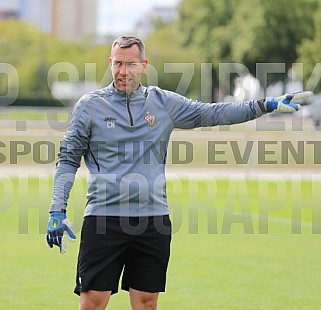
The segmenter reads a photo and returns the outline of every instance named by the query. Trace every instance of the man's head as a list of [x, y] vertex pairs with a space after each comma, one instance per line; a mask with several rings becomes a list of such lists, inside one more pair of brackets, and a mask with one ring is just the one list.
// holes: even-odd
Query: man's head
[[146, 71], [147, 63], [149, 62], [145, 58], [145, 47], [143, 42], [139, 38], [132, 36], [121, 36], [114, 41], [112, 45], [111, 53], [111, 57], [109, 57], [109, 62], [111, 66], [114, 83], [114, 85], [117, 90], [125, 92], [129, 94], [138, 89], [140, 82], [142, 74]]

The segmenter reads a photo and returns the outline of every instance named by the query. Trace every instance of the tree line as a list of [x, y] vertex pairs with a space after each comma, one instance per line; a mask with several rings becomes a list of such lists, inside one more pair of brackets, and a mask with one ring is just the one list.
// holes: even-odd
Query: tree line
[[[170, 24], [155, 22], [154, 30], [147, 38], [143, 38], [147, 47], [146, 53], [152, 68], [147, 72], [144, 83], [153, 84], [199, 99], [214, 100], [219, 90], [224, 89], [229, 92], [230, 81], [220, 81], [220, 64], [239, 64], [255, 77], [257, 73], [258, 64], [283, 64], [284, 71], [269, 75], [269, 83], [286, 79], [288, 70], [293, 68], [293, 64], [301, 64], [297, 73], [300, 79], [314, 91], [320, 91], [319, 72], [321, 37], [321, 0], [315, 0], [185, 0], [181, 0], [177, 7], [179, 18]], [[35, 96], [42, 97], [51, 97], [51, 78], [47, 75], [55, 64], [60, 63], [61, 72], [55, 78], [61, 81], [71, 80], [67, 69], [72, 65], [77, 71], [77, 78], [81, 80], [92, 79], [98, 81], [102, 87], [109, 83], [110, 77], [108, 65], [111, 43], [103, 44], [94, 44], [92, 40], [85, 40], [80, 43], [63, 41], [41, 32], [33, 26], [24, 22], [15, 20], [0, 21], [0, 96], [5, 96], [8, 92], [8, 87], [18, 87], [18, 97], [31, 98]], [[10, 81], [10, 68], [19, 74], [18, 84]]]

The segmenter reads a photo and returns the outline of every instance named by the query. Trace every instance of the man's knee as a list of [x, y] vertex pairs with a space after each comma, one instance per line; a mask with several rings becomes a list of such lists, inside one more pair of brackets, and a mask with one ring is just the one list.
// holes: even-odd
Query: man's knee
[[101, 291], [88, 291], [86, 292], [81, 292], [80, 297], [79, 306], [79, 310], [102, 310], [106, 309], [107, 306], [110, 298], [111, 292], [109, 291], [99, 292]]
[[130, 297], [132, 308], [134, 310], [142, 309], [147, 310], [156, 310], [157, 308], [158, 293], [151, 293], [143, 292], [132, 289], [130, 289]]
[[143, 309], [148, 310], [156, 310], [157, 308], [157, 299], [154, 299], [153, 298], [149, 299], [143, 300], [142, 305], [143, 305]]

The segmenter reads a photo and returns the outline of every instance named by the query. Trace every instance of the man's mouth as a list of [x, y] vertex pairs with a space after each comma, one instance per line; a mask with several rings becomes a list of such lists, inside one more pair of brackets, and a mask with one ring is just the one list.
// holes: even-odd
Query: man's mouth
[[118, 79], [119, 82], [124, 83], [128, 83], [132, 80], [129, 78], [124, 78], [122, 79]]

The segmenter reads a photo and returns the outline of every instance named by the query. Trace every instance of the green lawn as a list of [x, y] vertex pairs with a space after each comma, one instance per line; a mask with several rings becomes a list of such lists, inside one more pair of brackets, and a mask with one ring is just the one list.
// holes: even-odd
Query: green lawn
[[[277, 181], [216, 180], [177, 180], [168, 182], [168, 196], [171, 208], [173, 227], [172, 251], [168, 274], [167, 292], [159, 297], [159, 309], [177, 310], [240, 309], [244, 310], [273, 309], [291, 310], [320, 309], [321, 301], [320, 261], [321, 253], [320, 240], [321, 214], [319, 210], [321, 197], [320, 182], [300, 181]], [[52, 181], [49, 177], [22, 179], [7, 177], [0, 179], [0, 275], [0, 309], [65, 309], [77, 309], [78, 297], [73, 294], [75, 271], [85, 195], [85, 180], [78, 178], [71, 195], [68, 216], [74, 223], [78, 238], [76, 243], [69, 243], [66, 255], [59, 255], [57, 249], [49, 249], [45, 242], [45, 234], [47, 223]], [[110, 309], [129, 309], [128, 296], [125, 291], [113, 296], [110, 305]]]

